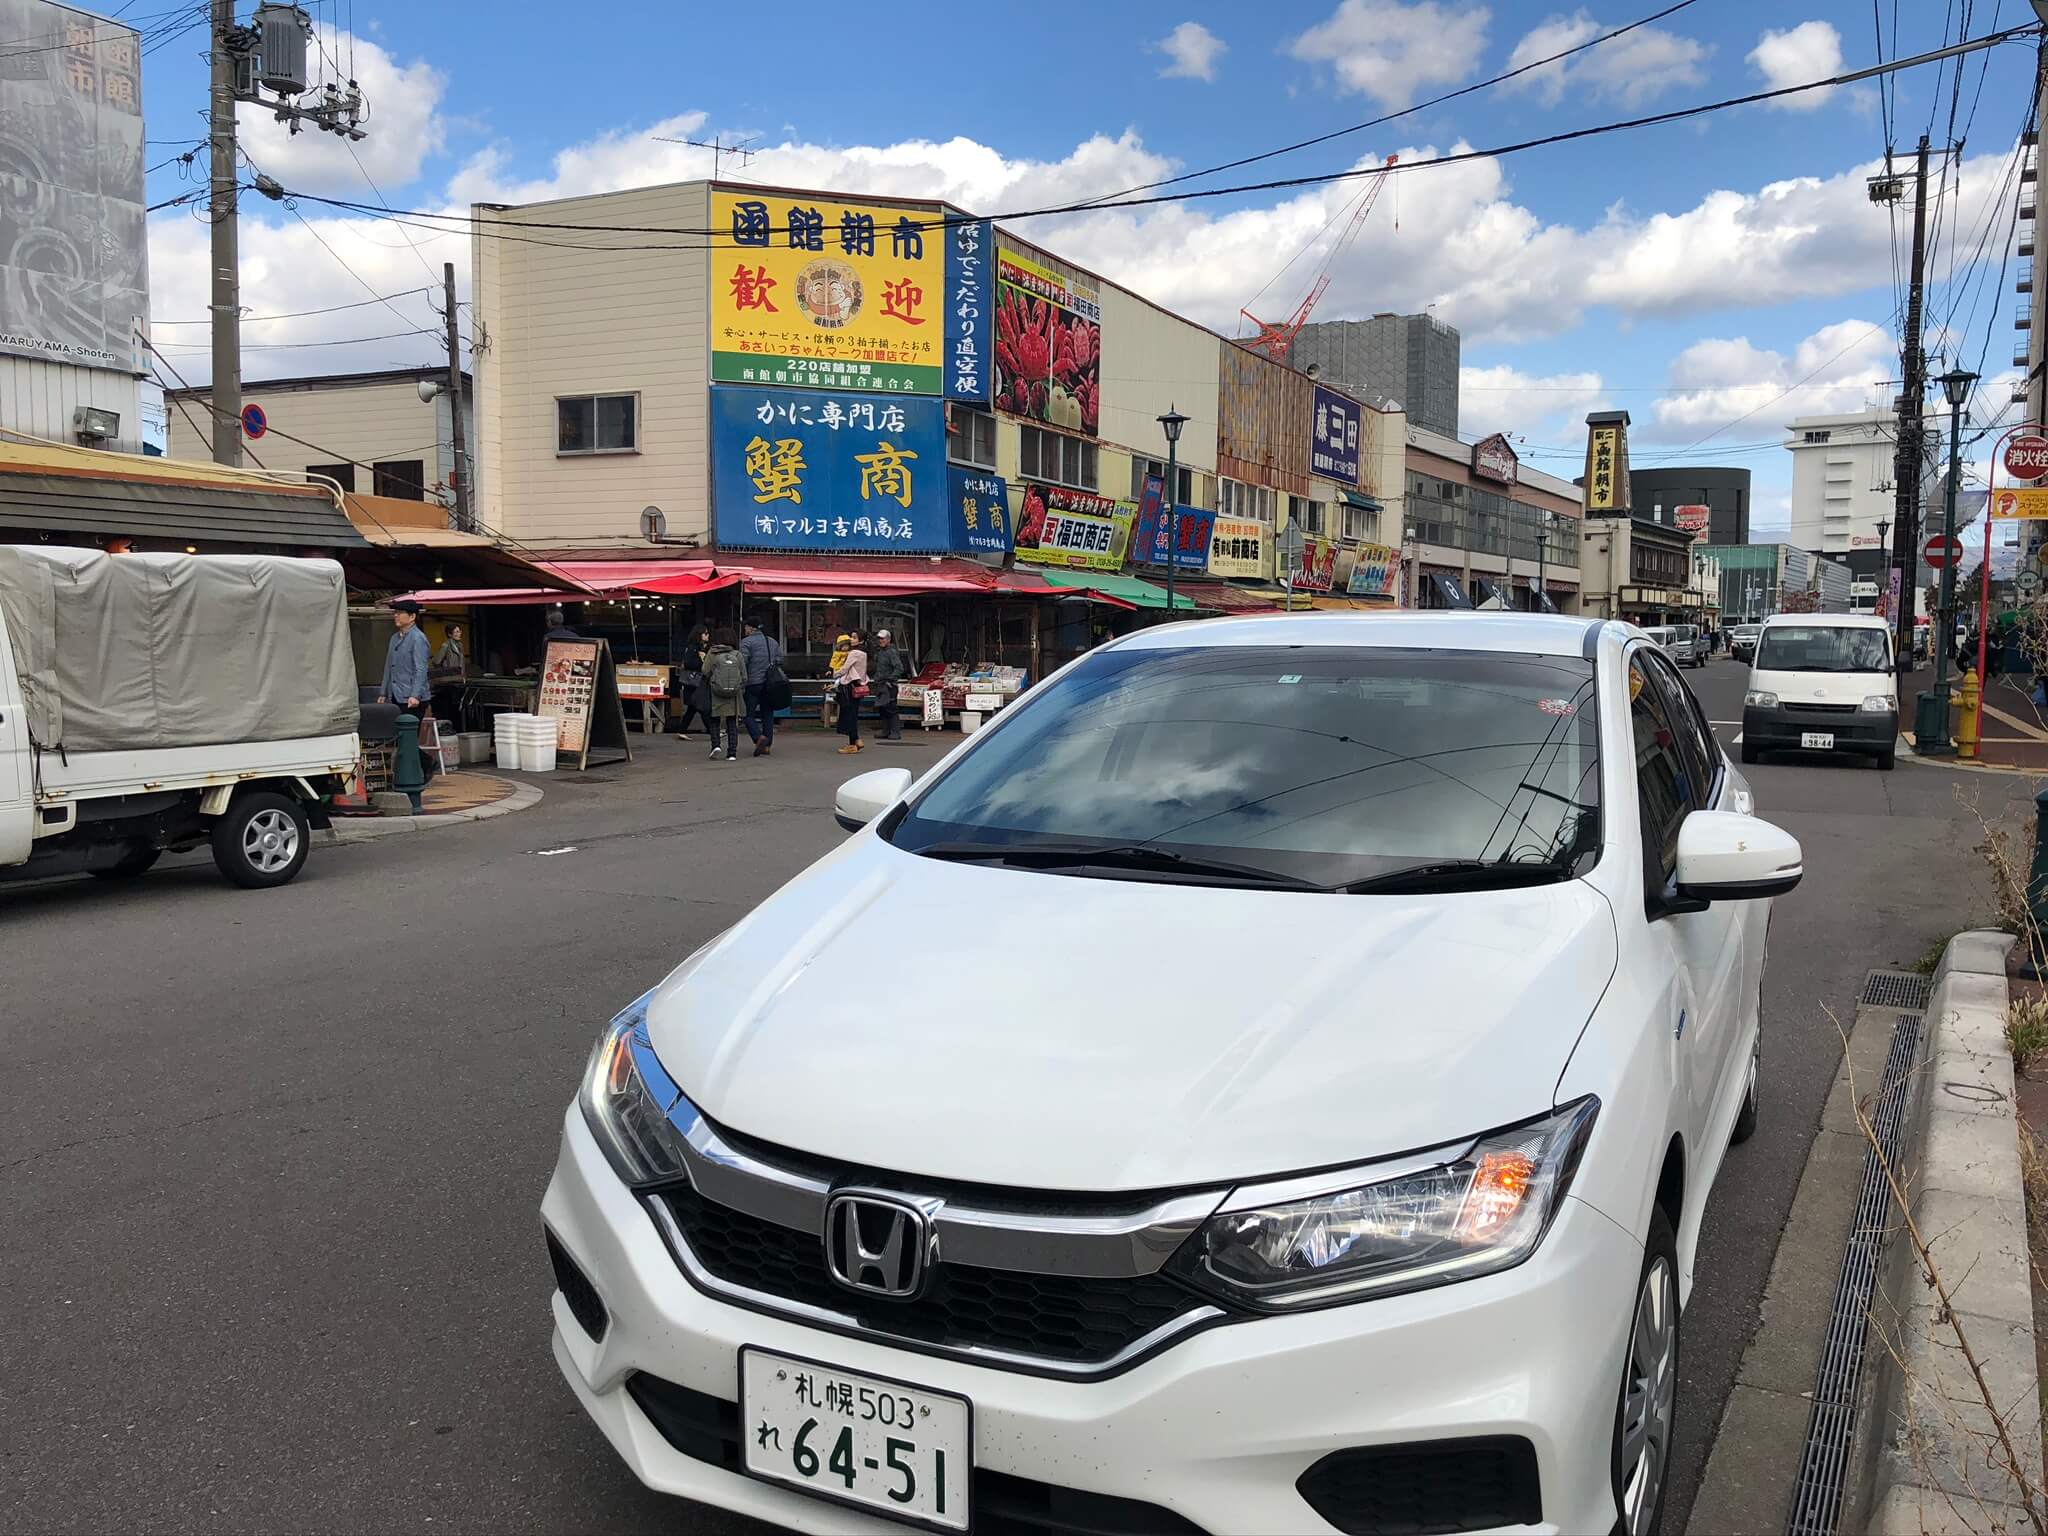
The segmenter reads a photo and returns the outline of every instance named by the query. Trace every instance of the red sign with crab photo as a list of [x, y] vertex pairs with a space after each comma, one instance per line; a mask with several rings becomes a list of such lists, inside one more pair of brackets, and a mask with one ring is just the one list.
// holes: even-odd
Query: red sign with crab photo
[[997, 249], [997, 282], [995, 406], [1002, 411], [1093, 436], [1098, 433], [1100, 394], [1100, 305], [1097, 293], [1006, 248]]

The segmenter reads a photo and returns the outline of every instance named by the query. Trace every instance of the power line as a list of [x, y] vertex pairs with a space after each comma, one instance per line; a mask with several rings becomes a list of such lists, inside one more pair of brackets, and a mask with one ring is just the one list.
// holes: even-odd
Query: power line
[[[265, 315], [247, 315], [242, 317], [245, 325], [279, 320], [310, 317], [367, 307], [390, 300], [418, 295], [430, 291], [422, 287], [401, 291], [351, 303], [295, 312], [283, 312]], [[150, 322], [153, 327], [170, 326], [211, 325], [211, 317], [195, 319], [154, 319]]]

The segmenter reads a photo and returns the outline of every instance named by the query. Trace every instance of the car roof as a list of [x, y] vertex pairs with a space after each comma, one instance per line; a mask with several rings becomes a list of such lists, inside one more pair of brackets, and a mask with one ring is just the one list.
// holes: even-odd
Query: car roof
[[1891, 627], [1890, 621], [1872, 614], [1830, 613], [1782, 614], [1772, 615], [1764, 621], [1764, 627], [1796, 624], [1804, 626], [1835, 626], [1851, 628], [1866, 628], [1889, 632]]
[[1182, 622], [1148, 627], [1110, 642], [1118, 649], [1162, 649], [1192, 647], [1282, 647], [1298, 645], [1454, 649], [1533, 655], [1587, 655], [1594, 635], [1611, 628], [1618, 641], [1632, 632], [1632, 627], [1579, 616], [1451, 611], [1392, 610], [1383, 612], [1274, 614]]

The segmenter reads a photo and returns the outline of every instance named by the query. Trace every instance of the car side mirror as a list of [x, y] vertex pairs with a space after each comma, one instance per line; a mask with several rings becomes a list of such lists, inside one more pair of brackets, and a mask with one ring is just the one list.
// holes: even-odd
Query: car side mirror
[[1750, 815], [1723, 811], [1697, 811], [1687, 816], [1680, 826], [1674, 883], [1681, 899], [1700, 903], [1771, 898], [1795, 889], [1803, 874], [1803, 854], [1798, 840], [1779, 827]]
[[835, 795], [834, 812], [838, 824], [847, 831], [858, 831], [881, 815], [907, 791], [912, 782], [912, 774], [904, 768], [876, 769], [857, 776], [841, 785]]

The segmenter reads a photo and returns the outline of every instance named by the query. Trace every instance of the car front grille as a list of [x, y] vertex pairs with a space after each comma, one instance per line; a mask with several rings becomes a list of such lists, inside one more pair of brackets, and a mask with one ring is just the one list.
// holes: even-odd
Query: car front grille
[[941, 1260], [921, 1296], [903, 1301], [865, 1295], [836, 1284], [827, 1271], [822, 1238], [711, 1202], [691, 1187], [676, 1187], [657, 1194], [697, 1263], [718, 1283], [750, 1293], [746, 1303], [771, 1311], [777, 1301], [851, 1318], [862, 1330], [941, 1350], [987, 1350], [1072, 1366], [1111, 1362], [1166, 1325], [1199, 1310], [1214, 1311], [1212, 1303], [1159, 1274], [1112, 1280], [983, 1268]]
[[1782, 706], [1788, 714], [1807, 714], [1836, 716], [1857, 713], [1860, 706], [1849, 704], [1836, 704], [1812, 702], [1788, 702]]
[[[972, 1519], [976, 1536], [1170, 1536], [1205, 1536], [1200, 1528], [1171, 1511], [1143, 1502], [1084, 1492], [977, 1468], [972, 1474]], [[668, 1443], [682, 1455], [737, 1473], [742, 1472], [738, 1404], [643, 1373], [629, 1375], [624, 1386], [635, 1404]]]
[[1297, 1481], [1297, 1492], [1326, 1521], [1347, 1536], [1427, 1536], [1537, 1523], [1543, 1520], [1538, 1469], [1533, 1446], [1522, 1437], [1486, 1437], [1349, 1449], [1327, 1455]]

